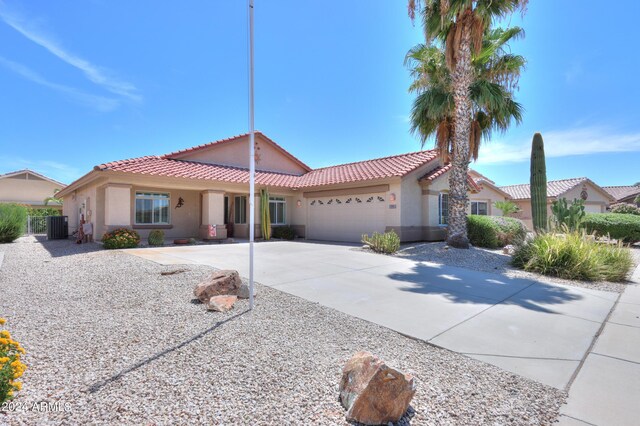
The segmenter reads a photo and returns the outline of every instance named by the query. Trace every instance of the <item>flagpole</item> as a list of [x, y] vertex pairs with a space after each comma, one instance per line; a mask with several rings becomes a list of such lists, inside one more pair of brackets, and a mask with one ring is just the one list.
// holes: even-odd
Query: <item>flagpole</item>
[[255, 140], [254, 117], [254, 27], [254, 7], [253, 0], [248, 0], [249, 26], [249, 122], [250, 178], [250, 200], [249, 204], [250, 208], [250, 227], [249, 232], [250, 236], [249, 255], [249, 308], [253, 311], [254, 303], [254, 249], [255, 227]]

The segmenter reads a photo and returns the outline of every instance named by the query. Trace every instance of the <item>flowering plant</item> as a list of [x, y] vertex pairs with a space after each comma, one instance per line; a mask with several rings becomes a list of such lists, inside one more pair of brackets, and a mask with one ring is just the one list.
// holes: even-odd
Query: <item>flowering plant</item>
[[125, 228], [120, 228], [111, 232], [105, 233], [102, 238], [104, 248], [109, 249], [113, 249], [132, 248], [137, 247], [140, 241], [140, 237], [138, 233], [134, 230], [129, 229]]
[[[22, 376], [26, 368], [25, 364], [21, 362], [21, 355], [25, 354], [25, 351], [17, 341], [13, 340], [8, 330], [0, 330], [0, 404], [13, 398], [15, 393], [21, 390], [22, 383], [16, 380]], [[0, 318], [0, 326], [6, 323], [5, 318]]]

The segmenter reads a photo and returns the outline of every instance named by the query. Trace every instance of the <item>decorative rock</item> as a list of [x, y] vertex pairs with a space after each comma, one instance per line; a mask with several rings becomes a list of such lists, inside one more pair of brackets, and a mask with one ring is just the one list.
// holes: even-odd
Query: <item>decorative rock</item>
[[413, 377], [387, 366], [382, 360], [368, 352], [361, 351], [355, 354], [345, 365], [340, 386], [340, 400], [344, 408], [348, 410], [346, 416], [347, 420], [359, 422], [368, 425], [377, 425], [398, 422], [406, 412], [416, 391]]
[[237, 299], [237, 296], [233, 295], [220, 295], [211, 297], [207, 305], [207, 310], [214, 311], [222, 312], [226, 312], [233, 308], [233, 306]]
[[194, 294], [201, 302], [206, 303], [210, 300], [211, 297], [219, 295], [237, 295], [242, 284], [242, 281], [237, 271], [229, 270], [222, 270], [214, 272], [207, 278], [196, 286], [194, 290]]
[[510, 244], [503, 247], [503, 253], [509, 255], [513, 255], [515, 252], [515, 246]]
[[[250, 294], [249, 288], [248, 284], [243, 282], [240, 287], [237, 294], [238, 298], [244, 299], [248, 299]], [[258, 294], [257, 293], [255, 286], [254, 287], [253, 293], [254, 297]]]

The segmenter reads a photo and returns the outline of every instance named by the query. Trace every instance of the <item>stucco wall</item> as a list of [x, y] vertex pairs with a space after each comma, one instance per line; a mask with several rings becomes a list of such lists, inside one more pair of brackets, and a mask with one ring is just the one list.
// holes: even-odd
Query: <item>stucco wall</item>
[[44, 205], [44, 198], [55, 196], [53, 191], [62, 189], [62, 186], [37, 177], [29, 174], [26, 180], [22, 174], [15, 177], [8, 177], [0, 179], [0, 202], [15, 202], [38, 206]]

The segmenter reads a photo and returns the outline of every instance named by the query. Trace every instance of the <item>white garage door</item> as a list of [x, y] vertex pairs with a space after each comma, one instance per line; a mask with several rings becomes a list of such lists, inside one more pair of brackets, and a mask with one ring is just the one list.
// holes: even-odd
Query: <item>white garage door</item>
[[362, 234], [368, 234], [385, 231], [386, 193], [376, 193], [375, 194], [353, 195], [330, 197], [318, 197], [308, 199], [308, 217], [307, 238], [320, 240], [352, 242], [360, 242]]
[[587, 204], [585, 206], [585, 212], [590, 213], [600, 213], [603, 211], [601, 205]]

